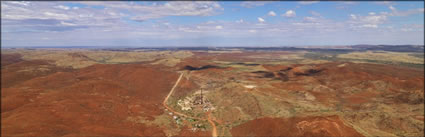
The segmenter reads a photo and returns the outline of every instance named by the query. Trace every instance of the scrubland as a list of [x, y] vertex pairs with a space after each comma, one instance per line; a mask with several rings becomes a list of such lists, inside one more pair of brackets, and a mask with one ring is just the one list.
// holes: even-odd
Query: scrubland
[[[214, 121], [219, 136], [422, 136], [424, 132], [424, 85], [423, 54], [406, 52], [369, 51], [365, 52], [321, 52], [299, 51], [248, 51], [240, 50], [218, 51], [196, 51], [180, 50], [146, 51], [133, 50], [125, 51], [115, 51], [80, 49], [10, 49], [2, 51], [1, 83], [2, 136], [211, 136], [213, 126], [208, 120]], [[167, 109], [162, 103], [181, 73], [183, 77], [166, 103], [172, 110]], [[178, 101], [190, 97], [192, 101], [188, 109], [183, 110]], [[189, 117], [177, 115], [173, 111], [184, 114]]]

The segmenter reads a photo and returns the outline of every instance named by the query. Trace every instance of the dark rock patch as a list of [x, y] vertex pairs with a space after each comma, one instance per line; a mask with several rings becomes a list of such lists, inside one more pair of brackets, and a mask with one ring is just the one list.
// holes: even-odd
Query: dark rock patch
[[207, 65], [199, 67], [195, 67], [188, 65], [186, 65], [183, 69], [192, 71], [195, 70], [200, 70], [214, 68], [222, 68], [217, 66], [211, 65]]
[[255, 71], [251, 73], [258, 74], [263, 75], [258, 78], [274, 78], [275, 76], [273, 72], [263, 71]]

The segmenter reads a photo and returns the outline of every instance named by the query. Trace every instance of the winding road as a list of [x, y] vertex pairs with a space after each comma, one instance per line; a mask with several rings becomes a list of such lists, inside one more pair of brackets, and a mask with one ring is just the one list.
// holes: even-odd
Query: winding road
[[170, 108], [167, 104], [167, 102], [169, 98], [173, 93], [174, 91], [181, 79], [184, 74], [183, 72], [179, 72], [181, 73], [179, 77], [174, 85], [167, 96], [164, 100], [163, 102], [163, 106], [173, 113], [180, 116], [194, 119], [201, 120], [209, 120], [207, 121], [211, 124], [212, 128], [212, 135], [213, 137], [217, 137], [217, 132], [216, 127], [214, 122], [211, 118], [211, 116], [210, 112], [207, 113], [208, 117], [207, 119], [203, 118], [199, 118], [188, 116], [179, 112], [176, 111]]

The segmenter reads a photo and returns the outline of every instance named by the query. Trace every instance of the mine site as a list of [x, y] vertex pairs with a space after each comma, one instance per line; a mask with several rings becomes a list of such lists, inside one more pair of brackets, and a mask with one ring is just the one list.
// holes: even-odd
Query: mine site
[[202, 137], [416, 137], [424, 136], [424, 78], [424, 1], [1, 1], [1, 44], [1, 82], [0, 86], [1, 106], [1, 137]]

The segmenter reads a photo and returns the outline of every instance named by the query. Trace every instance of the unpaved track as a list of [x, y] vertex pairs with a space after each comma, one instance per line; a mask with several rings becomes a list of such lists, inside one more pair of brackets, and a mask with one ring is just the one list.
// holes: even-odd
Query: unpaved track
[[217, 137], [217, 132], [215, 124], [211, 118], [210, 112], [208, 112], [208, 117], [207, 119], [203, 118], [199, 118], [188, 116], [184, 114], [177, 112], [170, 108], [167, 104], [167, 102], [169, 98], [173, 93], [175, 88], [176, 88], [182, 77], [184, 73], [185, 72], [181, 72], [181, 73], [175, 84], [172, 88], [167, 96], [164, 100], [163, 102], [163, 106], [173, 113], [180, 116], [185, 117], [191, 118], [193, 119], [204, 120], [208, 120], [208, 121], [211, 125], [213, 129], [212, 130], [212, 135], [213, 137]]
[[211, 117], [211, 113], [208, 112], [208, 121], [211, 125], [213, 128], [212, 133], [212, 137], [217, 137], [217, 132], [216, 127], [214, 121], [212, 121]]
[[165, 107], [166, 105], [166, 101], [167, 103], [168, 99], [174, 91], [174, 90], [177, 86], [181, 79], [183, 75], [183, 73], [181, 73], [175, 84], [172, 88], [169, 93], [165, 99], [163, 103], [164, 105]]

